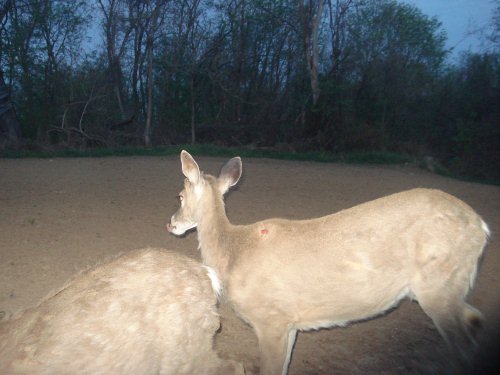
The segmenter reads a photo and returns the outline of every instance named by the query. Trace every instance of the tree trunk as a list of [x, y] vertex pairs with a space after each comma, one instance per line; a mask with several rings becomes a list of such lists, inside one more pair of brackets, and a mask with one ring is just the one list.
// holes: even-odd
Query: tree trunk
[[318, 39], [319, 35], [319, 28], [323, 12], [324, 4], [324, 0], [318, 0], [317, 7], [313, 2], [313, 0], [308, 0], [307, 2], [308, 10], [305, 3], [301, 1], [300, 8], [300, 12], [303, 28], [304, 48], [306, 57], [306, 61], [309, 74], [313, 100], [313, 105], [316, 105], [320, 95], [318, 75], [319, 51]]
[[151, 129], [153, 97], [153, 40], [152, 36], [148, 36], [147, 43], [147, 58], [148, 62], [147, 69], [148, 84], [147, 91], [147, 105], [146, 122], [144, 136], [145, 147], [151, 147]]
[[191, 143], [193, 146], [196, 142], [196, 138], [195, 119], [195, 114], [196, 104], [195, 100], [194, 83], [194, 79], [192, 76], [190, 80], [191, 100]]
[[160, 5], [157, 5], [153, 11], [151, 18], [151, 22], [149, 30], [147, 34], [146, 44], [147, 52], [147, 75], [148, 79], [147, 96], [147, 109], [145, 130], [144, 137], [145, 147], [151, 147], [152, 120], [153, 96], [153, 88], [154, 84], [153, 79], [153, 56], [154, 38], [157, 27], [158, 19], [160, 12]]
[[14, 149], [20, 147], [22, 138], [21, 134], [20, 125], [10, 99], [9, 89], [5, 83], [3, 76], [3, 72], [0, 71], [0, 150], [11, 148]]

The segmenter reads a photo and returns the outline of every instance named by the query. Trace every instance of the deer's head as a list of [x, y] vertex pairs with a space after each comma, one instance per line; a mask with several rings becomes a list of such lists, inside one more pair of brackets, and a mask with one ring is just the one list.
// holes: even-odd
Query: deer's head
[[239, 181], [242, 171], [242, 164], [240, 156], [231, 159], [223, 166], [219, 175], [217, 178], [203, 173], [194, 159], [187, 151], [183, 150], [180, 155], [182, 170], [185, 177], [184, 187], [178, 196], [180, 203], [180, 207], [172, 217], [170, 222], [167, 226], [167, 230], [176, 235], [181, 235], [191, 229], [196, 227], [208, 210], [212, 209], [217, 200], [221, 201], [224, 194]]

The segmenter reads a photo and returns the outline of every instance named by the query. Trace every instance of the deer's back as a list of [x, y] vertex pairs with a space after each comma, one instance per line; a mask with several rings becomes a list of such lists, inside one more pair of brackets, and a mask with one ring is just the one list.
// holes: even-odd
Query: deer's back
[[[364, 318], [371, 311], [378, 311], [385, 302], [389, 305], [394, 302], [394, 296], [409, 294], [409, 281], [421, 268], [438, 265], [445, 272], [452, 272], [455, 267], [464, 268], [469, 275], [474, 273], [481, 250], [486, 240], [485, 225], [479, 216], [466, 204], [454, 197], [438, 190], [415, 189], [382, 198], [327, 216], [310, 220], [292, 221], [281, 219], [266, 220], [241, 229], [255, 238], [253, 245], [240, 247], [235, 254], [236, 260], [226, 283], [231, 297], [244, 310], [276, 310], [277, 314], [291, 314], [290, 319], [302, 320], [305, 311], [317, 309], [318, 315], [333, 309], [338, 313], [337, 324], [342, 324], [347, 321]], [[354, 310], [359, 312], [360, 316], [355, 316]], [[259, 302], [251, 301], [259, 297]]]

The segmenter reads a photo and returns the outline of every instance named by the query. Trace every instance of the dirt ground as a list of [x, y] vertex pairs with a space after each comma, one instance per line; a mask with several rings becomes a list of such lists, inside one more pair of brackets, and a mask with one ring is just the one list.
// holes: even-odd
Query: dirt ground
[[[176, 195], [181, 189], [183, 178], [178, 157], [127, 157], [123, 158], [101, 158], [0, 160], [0, 318], [35, 304], [52, 289], [56, 288], [79, 270], [117, 253], [149, 246], [169, 248], [199, 259], [196, 232], [178, 239], [165, 230], [165, 224], [178, 206]], [[233, 224], [244, 224], [270, 217], [311, 218], [331, 213], [391, 193], [415, 187], [439, 188], [460, 198], [473, 207], [490, 226], [492, 236], [483, 260], [476, 286], [468, 300], [485, 314], [486, 322], [474, 374], [498, 365], [498, 338], [500, 319], [500, 188], [450, 179], [431, 174], [411, 166], [381, 167], [278, 161], [263, 159], [243, 159], [243, 179], [225, 199], [228, 215]], [[398, 308], [382, 317], [340, 328], [300, 333], [295, 346], [289, 373], [294, 374], [445, 374], [447, 358], [445, 345], [429, 319], [415, 302], [404, 301]], [[250, 372], [258, 370], [258, 351], [256, 338], [251, 329], [240, 321], [223, 302], [221, 303], [222, 328], [216, 339], [216, 347], [222, 356], [242, 361]], [[198, 161], [204, 172], [216, 174], [226, 159], [199, 157]]]

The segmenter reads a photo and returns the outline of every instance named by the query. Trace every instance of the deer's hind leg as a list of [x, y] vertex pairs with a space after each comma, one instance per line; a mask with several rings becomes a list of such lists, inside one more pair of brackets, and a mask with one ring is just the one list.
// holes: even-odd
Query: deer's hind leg
[[430, 317], [440, 333], [446, 341], [449, 347], [463, 358], [468, 358], [475, 346], [475, 340], [478, 330], [481, 326], [483, 318], [481, 313], [472, 306], [464, 301], [470, 288], [475, 272], [468, 269], [458, 267], [435, 267], [430, 265], [420, 269], [412, 279], [411, 288], [416, 299], [426, 314]]

